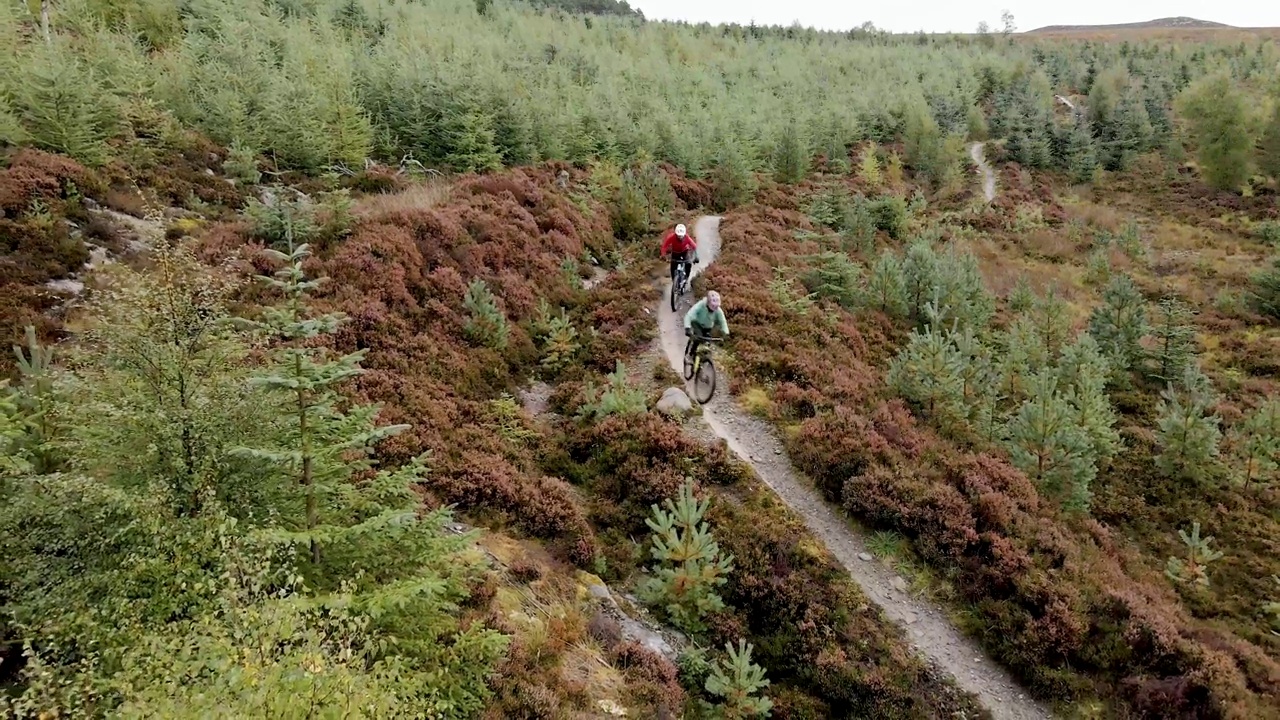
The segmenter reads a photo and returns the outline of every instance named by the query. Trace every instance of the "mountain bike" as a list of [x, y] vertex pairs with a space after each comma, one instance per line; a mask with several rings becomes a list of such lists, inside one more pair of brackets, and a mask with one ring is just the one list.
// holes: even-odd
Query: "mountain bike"
[[670, 294], [670, 305], [672, 312], [676, 311], [680, 298], [688, 291], [687, 272], [686, 267], [684, 263], [680, 263], [677, 267], [675, 277], [672, 283]]
[[686, 380], [692, 379], [694, 388], [694, 399], [701, 404], [707, 403], [715, 393], [717, 374], [712, 358], [712, 344], [722, 342], [724, 338], [716, 338], [708, 336], [698, 336], [700, 344], [695, 357], [691, 352], [694, 338], [690, 338], [686, 345], [684, 357], [684, 376]]

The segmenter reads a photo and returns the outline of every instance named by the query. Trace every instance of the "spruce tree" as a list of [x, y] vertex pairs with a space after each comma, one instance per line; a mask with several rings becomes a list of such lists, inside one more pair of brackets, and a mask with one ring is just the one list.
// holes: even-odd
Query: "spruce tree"
[[1089, 331], [1110, 363], [1116, 377], [1121, 378], [1123, 374], [1139, 366], [1147, 354], [1140, 342], [1148, 333], [1147, 316], [1147, 302], [1131, 279], [1126, 275], [1115, 275], [1103, 293], [1102, 304], [1092, 312], [1089, 322]]
[[904, 317], [908, 311], [905, 279], [902, 264], [897, 255], [886, 248], [877, 258], [868, 275], [865, 295], [868, 303], [891, 317]]
[[1161, 394], [1162, 400], [1158, 413], [1157, 434], [1160, 450], [1156, 457], [1157, 467], [1170, 478], [1200, 482], [1210, 479], [1217, 470], [1221, 434], [1218, 417], [1209, 415], [1210, 409], [1216, 400], [1209, 381], [1194, 364], [1186, 364], [1182, 376], [1176, 383], [1170, 383]]
[[1013, 462], [1048, 495], [1061, 501], [1065, 506], [1074, 510], [1087, 510], [1091, 497], [1089, 486], [1096, 474], [1091, 439], [1085, 429], [1077, 424], [1078, 414], [1067, 397], [1060, 391], [1056, 371], [1046, 370], [1027, 377], [1026, 388], [1027, 399], [1010, 419], [1007, 428], [1008, 446]]
[[664, 501], [664, 507], [652, 505], [652, 517], [646, 519], [646, 524], [653, 531], [651, 555], [659, 564], [652, 577], [642, 587], [642, 594], [648, 602], [660, 605], [674, 624], [690, 633], [705, 629], [704, 619], [707, 614], [724, 608], [723, 601], [715, 590], [727, 581], [726, 577], [733, 569], [733, 555], [723, 555], [703, 518], [709, 506], [710, 499], [700, 501], [694, 498], [692, 481], [685, 480], [674, 502], [670, 497]]
[[883, 178], [877, 154], [877, 148], [875, 142], [869, 142], [864, 148], [859, 161], [858, 172], [859, 176], [870, 189], [878, 189], [883, 182]]
[[1210, 585], [1207, 571], [1208, 565], [1222, 557], [1223, 553], [1212, 548], [1213, 536], [1201, 537], [1199, 521], [1195, 521], [1190, 534], [1183, 530], [1178, 531], [1179, 537], [1186, 548], [1186, 559], [1173, 556], [1167, 559], [1165, 575], [1179, 584], [1196, 584], [1206, 588]]
[[1231, 78], [1223, 73], [1199, 79], [1180, 97], [1180, 105], [1207, 182], [1218, 190], [1239, 191], [1248, 176], [1250, 155], [1253, 143], [1250, 131], [1246, 100]]
[[846, 309], [853, 309], [861, 303], [862, 268], [850, 260], [844, 252], [829, 251], [805, 259], [811, 263], [812, 268], [803, 276], [802, 281], [808, 291], [812, 293], [819, 299], [830, 299]]
[[807, 138], [803, 134], [798, 122], [791, 120], [785, 124], [778, 134], [773, 155], [774, 178], [781, 184], [794, 184], [799, 182], [809, 173], [810, 155]]
[[1065, 164], [1073, 179], [1077, 182], [1091, 182], [1099, 165], [1095, 142], [1086, 124], [1078, 121], [1071, 123], [1068, 129], [1064, 150]]
[[289, 544], [307, 546], [312, 570], [319, 572], [323, 543], [345, 534], [360, 532], [345, 525], [351, 509], [346, 506], [350, 490], [349, 477], [357, 468], [345, 459], [351, 451], [366, 452], [373, 443], [406, 430], [406, 425], [375, 427], [373, 419], [380, 408], [360, 405], [343, 412], [339, 386], [362, 372], [359, 365], [367, 350], [363, 349], [334, 358], [313, 340], [334, 332], [343, 318], [339, 313], [314, 314], [308, 306], [308, 295], [318, 288], [321, 281], [306, 279], [301, 265], [311, 252], [306, 244], [294, 245], [292, 231], [288, 232], [288, 253], [266, 248], [269, 257], [284, 266], [271, 277], [263, 277], [268, 286], [282, 293], [282, 303], [265, 309], [262, 320], [249, 324], [277, 342], [272, 364], [254, 376], [252, 383], [278, 398], [280, 416], [288, 422], [277, 447], [242, 449], [242, 453], [277, 465], [296, 482], [297, 491], [282, 513], [281, 539]]
[[737, 142], [722, 138], [716, 146], [714, 159], [710, 175], [712, 183], [712, 206], [721, 211], [749, 202], [756, 189], [756, 179], [745, 156]]
[[1156, 309], [1156, 317], [1150, 332], [1157, 342], [1152, 354], [1152, 366], [1149, 373], [1157, 379], [1168, 383], [1184, 377], [1184, 370], [1193, 363], [1196, 347], [1196, 331], [1191, 323], [1193, 316], [1192, 309], [1172, 296], [1161, 299]]
[[42, 474], [54, 472], [62, 465], [56, 447], [58, 428], [56, 415], [57, 395], [55, 391], [53, 357], [52, 349], [38, 342], [33, 325], [25, 328], [26, 349], [16, 343], [13, 347], [19, 372], [20, 385], [13, 391], [15, 418], [20, 421], [23, 432], [13, 449], [18, 456], [36, 472]]

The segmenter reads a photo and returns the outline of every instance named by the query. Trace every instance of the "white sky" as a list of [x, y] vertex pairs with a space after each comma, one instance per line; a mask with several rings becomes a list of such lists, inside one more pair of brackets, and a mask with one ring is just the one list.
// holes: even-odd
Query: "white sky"
[[999, 29], [1002, 10], [1008, 9], [1013, 13], [1018, 31], [1029, 30], [1048, 25], [1079, 25], [1136, 22], [1166, 17], [1185, 16], [1242, 27], [1263, 27], [1280, 26], [1280, 3], [1275, 0], [1231, 0], [1215, 2], [1208, 0], [1076, 0], [1068, 2], [1052, 2], [1028, 0], [917, 0], [906, 2], [853, 3], [846, 0], [629, 0], [631, 5], [641, 10], [647, 18], [698, 22], [747, 24], [753, 20], [759, 25], [788, 25], [797, 20], [803, 25], [823, 29], [848, 30], [869, 20], [879, 28], [897, 32], [972, 32], [983, 19], [995, 30]]

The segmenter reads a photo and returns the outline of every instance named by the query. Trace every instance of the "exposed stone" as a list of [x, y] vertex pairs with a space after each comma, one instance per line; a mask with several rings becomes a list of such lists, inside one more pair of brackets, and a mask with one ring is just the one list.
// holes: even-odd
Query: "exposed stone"
[[901, 577], [895, 576], [890, 583], [893, 589], [903, 593], [907, 591], [908, 586], [905, 580]]
[[673, 387], [667, 389], [663, 394], [656, 406], [659, 412], [675, 416], [681, 416], [690, 414], [693, 409], [692, 402], [686, 393], [682, 390], [678, 388]]

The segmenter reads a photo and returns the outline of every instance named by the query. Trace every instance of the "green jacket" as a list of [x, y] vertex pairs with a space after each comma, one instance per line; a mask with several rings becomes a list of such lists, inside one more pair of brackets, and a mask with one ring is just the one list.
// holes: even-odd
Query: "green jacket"
[[708, 329], [718, 325], [723, 335], [728, 335], [729, 331], [726, 318], [722, 308], [718, 309], [714, 313], [708, 309], [705, 296], [687, 312], [684, 318], [684, 329], [690, 329], [693, 323], [697, 323], [701, 328]]

